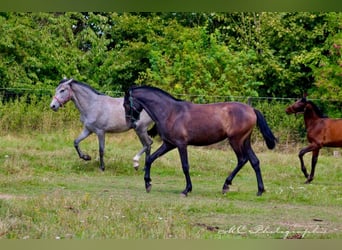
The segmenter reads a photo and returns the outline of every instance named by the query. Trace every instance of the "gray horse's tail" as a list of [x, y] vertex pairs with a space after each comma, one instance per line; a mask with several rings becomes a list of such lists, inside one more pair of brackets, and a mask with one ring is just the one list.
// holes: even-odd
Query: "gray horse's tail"
[[159, 135], [157, 126], [156, 125], [155, 123], [152, 128], [147, 131], [148, 135], [153, 138], [154, 137], [157, 135]]
[[266, 120], [262, 114], [259, 110], [254, 109], [254, 111], [257, 117], [257, 125], [262, 134], [268, 148], [270, 149], [274, 149], [278, 141], [276, 137], [273, 134], [266, 121]]

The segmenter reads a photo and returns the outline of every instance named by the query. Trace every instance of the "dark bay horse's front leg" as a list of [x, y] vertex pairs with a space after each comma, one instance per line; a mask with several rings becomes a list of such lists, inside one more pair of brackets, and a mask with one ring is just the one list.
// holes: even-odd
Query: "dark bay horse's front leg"
[[145, 169], [145, 173], [144, 177], [145, 183], [146, 192], [150, 192], [150, 191], [152, 187], [150, 175], [150, 171], [152, 163], [159, 157], [163, 155], [176, 147], [171, 144], [163, 142], [163, 144], [149, 157], [147, 157], [146, 162]]
[[181, 161], [183, 171], [186, 181], [186, 186], [182, 193], [186, 197], [188, 193], [192, 191], [192, 184], [189, 171], [188, 154], [186, 146], [181, 146], [183, 147], [178, 147], [178, 149]]
[[79, 135], [77, 139], [74, 140], [74, 146], [80, 158], [87, 161], [91, 160], [91, 157], [88, 155], [84, 154], [81, 150], [79, 146], [79, 143], [90, 135], [92, 132], [85, 128], [84, 128], [80, 135]]

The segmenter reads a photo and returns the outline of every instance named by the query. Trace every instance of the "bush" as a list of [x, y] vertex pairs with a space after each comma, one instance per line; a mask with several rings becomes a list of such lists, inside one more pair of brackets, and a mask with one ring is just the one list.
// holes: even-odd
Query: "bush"
[[[75, 125], [79, 126], [79, 115], [78, 110], [74, 107], [68, 107], [58, 112], [54, 112], [50, 109], [49, 105], [51, 101], [51, 96], [38, 97], [34, 94], [28, 94], [8, 101], [0, 103], [0, 125], [1, 133], [5, 134], [9, 132], [19, 133], [23, 132], [36, 131], [47, 132]], [[73, 104], [69, 103], [65, 106], [73, 106]]]

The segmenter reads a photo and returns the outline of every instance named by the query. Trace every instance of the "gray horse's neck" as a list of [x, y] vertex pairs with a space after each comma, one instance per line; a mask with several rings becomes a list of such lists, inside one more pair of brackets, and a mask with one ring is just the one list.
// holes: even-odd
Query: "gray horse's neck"
[[75, 104], [75, 105], [80, 112], [81, 114], [86, 113], [88, 109], [90, 106], [89, 104], [96, 100], [96, 99], [99, 95], [95, 92], [85, 86], [83, 86], [79, 84], [73, 84], [72, 83], [71, 88], [73, 92], [72, 100]]

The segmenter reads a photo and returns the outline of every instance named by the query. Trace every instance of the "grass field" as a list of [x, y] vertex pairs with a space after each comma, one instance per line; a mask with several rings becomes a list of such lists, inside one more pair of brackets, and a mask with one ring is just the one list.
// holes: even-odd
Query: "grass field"
[[[151, 175], [153, 187], [151, 193], [145, 193], [142, 168], [136, 172], [132, 165], [132, 158], [141, 147], [134, 132], [112, 135], [107, 135], [105, 159], [106, 171], [101, 173], [98, 169], [97, 137], [92, 136], [81, 143], [82, 149], [94, 158], [89, 163], [79, 159], [73, 147], [73, 140], [80, 130], [60, 130], [53, 133], [30, 132], [26, 134], [9, 134], [0, 136], [0, 238], [25, 239], [162, 239], [174, 238], [182, 239], [291, 238], [342, 238], [342, 157], [333, 157], [331, 148], [323, 150], [317, 164], [316, 177], [310, 185], [304, 184], [305, 179], [299, 168], [298, 151], [300, 146], [290, 146], [280, 145], [275, 151], [268, 151], [264, 145], [254, 145], [260, 161], [266, 191], [261, 198], [256, 196], [257, 186], [255, 175], [249, 164], [244, 167], [234, 180], [230, 191], [225, 195], [221, 194], [222, 185], [229, 172], [235, 167], [236, 161], [235, 156], [228, 146], [220, 145], [208, 148], [199, 148], [189, 147], [190, 172], [193, 183], [193, 190], [186, 199], [180, 196], [185, 184], [177, 151], [173, 151], [159, 159], [152, 165]], [[153, 152], [159, 144], [158, 139], [153, 145]], [[309, 165], [311, 156], [306, 156], [305, 160]], [[143, 165], [143, 159], [139, 162]]]

